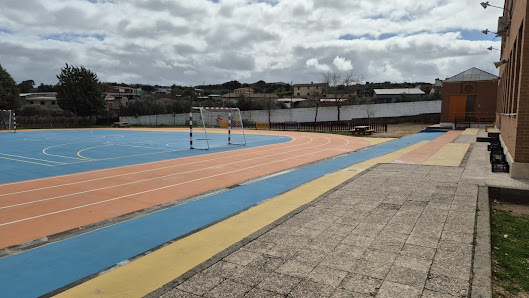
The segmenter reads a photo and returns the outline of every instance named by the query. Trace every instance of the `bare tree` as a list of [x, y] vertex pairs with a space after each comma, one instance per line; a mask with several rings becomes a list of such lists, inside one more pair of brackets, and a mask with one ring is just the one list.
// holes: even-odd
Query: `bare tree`
[[315, 106], [314, 129], [315, 132], [316, 128], [317, 122], [318, 111], [321, 101], [323, 90], [320, 89], [319, 91], [314, 91], [310, 94], [309, 99], [313, 101]]
[[346, 72], [340, 72], [338, 71], [334, 72], [330, 71], [322, 74], [322, 81], [328, 85], [326, 93], [333, 96], [335, 106], [337, 107], [337, 120], [340, 121], [340, 117], [341, 107], [347, 99], [349, 95], [353, 93], [353, 86], [360, 83], [364, 80], [363, 76], [357, 75], [354, 71]]
[[376, 107], [374, 103], [373, 99], [362, 98], [362, 106], [361, 106], [364, 112], [366, 113], [368, 121], [369, 121], [369, 119], [374, 117], [376, 113]]

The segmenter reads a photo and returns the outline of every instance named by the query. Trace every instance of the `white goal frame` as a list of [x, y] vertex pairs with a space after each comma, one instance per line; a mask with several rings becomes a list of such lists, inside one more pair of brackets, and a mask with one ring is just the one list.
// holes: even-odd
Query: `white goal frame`
[[[246, 139], [241, 114], [239, 108], [212, 107], [191, 107], [189, 115], [190, 135], [190, 149], [199, 149], [208, 150], [210, 149], [206, 126], [204, 119], [203, 111], [207, 110], [228, 111], [228, 130], [227, 139], [228, 137], [227, 144], [230, 145], [239, 145], [246, 146]], [[206, 148], [198, 148], [194, 147], [193, 142], [193, 111], [197, 110], [200, 112], [200, 118], [201, 116], [202, 127], [204, 131], [206, 144]], [[232, 122], [232, 111], [238, 114], [242, 131], [243, 141], [242, 143], [233, 143], [231, 138]]]
[[8, 132], [11, 132], [16, 133], [16, 115], [15, 110], [0, 110], [0, 112], [8, 112], [8, 119], [7, 128]]

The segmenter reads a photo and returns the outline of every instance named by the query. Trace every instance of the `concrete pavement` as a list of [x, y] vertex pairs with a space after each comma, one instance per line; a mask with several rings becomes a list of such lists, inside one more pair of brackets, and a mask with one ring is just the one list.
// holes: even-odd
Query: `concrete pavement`
[[454, 140], [452, 144], [467, 143], [470, 149], [459, 167], [405, 164], [377, 164], [305, 206], [287, 215], [271, 226], [254, 234], [164, 287], [150, 294], [151, 297], [352, 297], [465, 297], [475, 293], [474, 297], [490, 297], [490, 243], [486, 252], [489, 226], [487, 216], [478, 216], [478, 232], [476, 249], [473, 244], [476, 227], [476, 206], [480, 195], [483, 202], [488, 201], [487, 186], [529, 189], [529, 181], [510, 179], [506, 173], [491, 173], [486, 143], [475, 143], [475, 135], [466, 133]]

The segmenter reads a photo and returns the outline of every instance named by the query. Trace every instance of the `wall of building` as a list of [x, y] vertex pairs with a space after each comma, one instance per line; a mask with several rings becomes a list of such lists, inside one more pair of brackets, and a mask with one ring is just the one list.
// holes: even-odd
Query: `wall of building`
[[[411, 102], [387, 104], [369, 105], [358, 105], [342, 106], [340, 116], [342, 120], [346, 120], [366, 118], [369, 111], [372, 118], [376, 118], [397, 117], [439, 113], [441, 109], [441, 101], [423, 101], [421, 102]], [[190, 115], [186, 114], [179, 114], [174, 117], [170, 114], [142, 116], [136, 117], [133, 116], [121, 117], [121, 121], [125, 121], [132, 125], [186, 125]], [[287, 121], [306, 122], [314, 122], [315, 108], [298, 108], [296, 109], [277, 109], [271, 111], [271, 122], [283, 122]], [[242, 111], [241, 115], [243, 119], [255, 122], [268, 122], [268, 110], [255, 110], [253, 111]], [[337, 107], [319, 107], [317, 121], [337, 121]]]
[[[496, 108], [498, 84], [498, 80], [493, 80], [489, 81], [480, 81], [458, 82], [443, 82], [442, 100], [441, 122], [449, 122], [449, 100], [450, 96], [475, 96], [474, 109], [474, 113], [488, 113], [493, 114], [496, 112]], [[472, 86], [472, 91], [464, 90], [468, 86]]]
[[[502, 54], [501, 59], [509, 61], [500, 67], [500, 77], [502, 78], [499, 84], [497, 116], [497, 121], [501, 134], [501, 138], [509, 160], [511, 164], [511, 176], [527, 175], [524, 177], [529, 177], [529, 57], [529, 34], [527, 28], [527, 15], [529, 11], [526, 0], [513, 1], [513, 6], [510, 10], [512, 15], [509, 33], [506, 37], [502, 38]], [[508, 5], [509, 1], [505, 1], [505, 5]]]

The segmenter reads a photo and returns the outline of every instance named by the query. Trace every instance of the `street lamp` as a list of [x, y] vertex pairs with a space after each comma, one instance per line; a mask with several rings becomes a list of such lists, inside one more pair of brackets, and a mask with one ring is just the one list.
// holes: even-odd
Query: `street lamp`
[[504, 9], [508, 11], [510, 13], [511, 13], [510, 10], [503, 7], [496, 6], [489, 4], [489, 1], [485, 1], [487, 2], [481, 2], [480, 5], [485, 9], [490, 6], [491, 7], [499, 8], [500, 9]]
[[483, 30], [481, 32], [486, 35], [490, 32], [491, 33], [493, 33], [497, 35], [497, 32], [494, 32], [487, 29]]
[[505, 60], [497, 61], [499, 62], [494, 62], [495, 67], [498, 68], [502, 65], [507, 63], [508, 61], [504, 59]]

